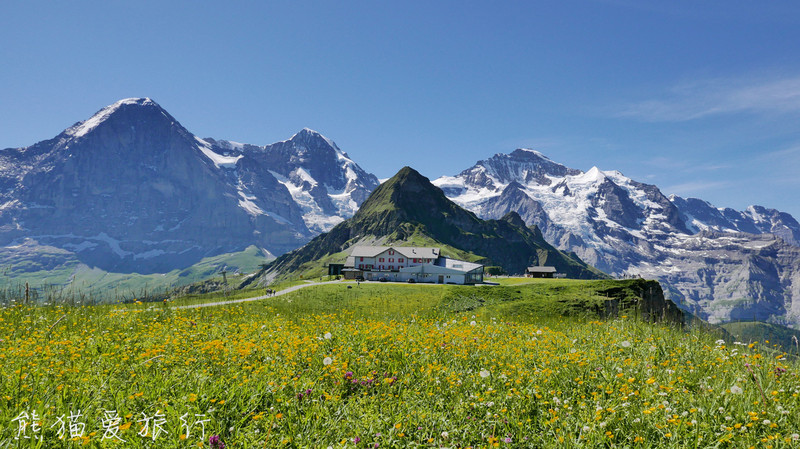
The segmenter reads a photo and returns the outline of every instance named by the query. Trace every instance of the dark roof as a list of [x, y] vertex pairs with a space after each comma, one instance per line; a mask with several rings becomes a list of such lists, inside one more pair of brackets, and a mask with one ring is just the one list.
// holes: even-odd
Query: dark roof
[[529, 273], [556, 273], [556, 268], [551, 266], [534, 266], [532, 267], [527, 267], [526, 271]]

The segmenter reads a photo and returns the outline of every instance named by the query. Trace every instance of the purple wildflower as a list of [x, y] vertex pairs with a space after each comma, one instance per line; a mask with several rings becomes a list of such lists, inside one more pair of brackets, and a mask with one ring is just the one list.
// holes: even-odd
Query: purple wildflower
[[214, 449], [224, 449], [226, 445], [222, 441], [219, 435], [213, 435], [209, 437], [209, 443], [211, 448]]

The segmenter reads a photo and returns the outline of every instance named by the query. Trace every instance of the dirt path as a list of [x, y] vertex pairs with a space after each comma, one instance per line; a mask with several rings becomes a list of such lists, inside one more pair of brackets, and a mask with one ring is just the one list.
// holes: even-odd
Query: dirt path
[[255, 297], [231, 300], [182, 306], [174, 307], [174, 309], [187, 309], [216, 306], [233, 304], [238, 303], [254, 301], [279, 296], [304, 288], [312, 286], [323, 285], [341, 282], [340, 280], [333, 280], [335, 281], [317, 282], [311, 282], [290, 287], [280, 291], [278, 291], [271, 295], [263, 295]]

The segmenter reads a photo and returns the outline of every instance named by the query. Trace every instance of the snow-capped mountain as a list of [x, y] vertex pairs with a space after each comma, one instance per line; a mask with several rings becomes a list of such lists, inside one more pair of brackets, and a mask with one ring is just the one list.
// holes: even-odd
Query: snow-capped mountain
[[695, 198], [684, 199], [673, 194], [670, 199], [678, 208], [684, 221], [693, 232], [708, 230], [727, 232], [741, 232], [755, 234], [769, 233], [780, 237], [786, 242], [796, 246], [800, 246], [800, 225], [790, 214], [773, 209], [768, 209], [761, 206], [750, 206], [744, 211], [739, 211], [729, 208], [717, 208], [705, 201]]
[[788, 214], [754, 205], [743, 212], [727, 209], [718, 209], [701, 200], [666, 196], [655, 186], [637, 182], [616, 171], [603, 171], [595, 167], [586, 172], [566, 167], [533, 150], [519, 149], [509, 154], [498, 154], [454, 176], [444, 176], [434, 181], [453, 201], [485, 218], [499, 218], [511, 211], [517, 211], [529, 225], [537, 225], [548, 240], [560, 249], [577, 253], [581, 259], [608, 273], [620, 276], [646, 276], [662, 280], [676, 302], [712, 320], [723, 321], [736, 317], [798, 321], [800, 317], [800, 225]]
[[50, 139], [25, 148], [11, 148], [0, 151], [0, 244], [7, 250], [38, 245], [66, 250], [88, 266], [110, 271], [163, 272], [191, 265], [203, 257], [242, 250], [250, 245], [258, 245], [265, 253], [279, 255], [300, 246], [315, 235], [352, 215], [369, 190], [378, 185], [377, 179], [360, 168], [330, 140], [313, 131], [305, 129], [290, 139], [273, 145], [259, 146], [197, 138], [150, 98], [122, 99]]
[[314, 234], [325, 232], [343, 220], [352, 216], [369, 194], [379, 183], [375, 176], [366, 172], [354, 162], [333, 141], [310, 129], [305, 128], [287, 140], [260, 147], [210, 139], [216, 153], [228, 154], [232, 157], [244, 157], [260, 160], [264, 169], [289, 191], [296, 204], [301, 208], [303, 220], [307, 228]]

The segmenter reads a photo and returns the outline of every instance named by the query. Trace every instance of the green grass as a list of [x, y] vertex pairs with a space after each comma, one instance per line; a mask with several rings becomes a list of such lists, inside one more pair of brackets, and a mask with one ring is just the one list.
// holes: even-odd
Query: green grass
[[[84, 301], [90, 299], [94, 302], [117, 302], [145, 297], [162, 297], [169, 294], [175, 288], [203, 281], [222, 280], [221, 269], [227, 266], [227, 277], [229, 285], [236, 287], [244, 280], [244, 274], [256, 271], [266, 260], [261, 250], [252, 246], [240, 252], [224, 254], [204, 259], [190, 267], [165, 273], [148, 274], [108, 272], [97, 268], [92, 268], [74, 261], [68, 263], [51, 270], [42, 270], [31, 272], [12, 272], [3, 278], [0, 284], [0, 302], [15, 295], [27, 281], [35, 292], [38, 302], [61, 302], [69, 300]], [[242, 275], [233, 274], [237, 269]]]
[[[287, 295], [233, 306], [178, 310], [156, 304], [83, 307], [14, 307], [0, 309], [0, 447], [102, 447], [163, 448], [209, 447], [208, 436], [219, 435], [228, 447], [373, 447], [388, 448], [423, 447], [647, 447], [670, 448], [699, 447], [798, 447], [800, 420], [800, 364], [752, 346], [728, 345], [703, 332], [683, 330], [673, 325], [645, 323], [634, 316], [603, 320], [590, 309], [578, 314], [569, 304], [628, 299], [643, 284], [632, 281], [552, 281], [494, 287], [345, 283], [309, 287]], [[58, 439], [58, 422], [79, 409], [87, 429], [75, 443]], [[41, 422], [38, 433], [26, 426], [28, 436], [41, 436], [43, 441], [13, 439], [20, 429], [15, 418], [35, 413]], [[108, 416], [107, 423], [126, 443], [103, 439]], [[160, 416], [168, 434], [153, 435], [153, 425]], [[150, 424], [148, 437], [138, 435], [145, 421]], [[197, 420], [207, 419], [203, 441]], [[180, 419], [188, 417], [189, 436]]]
[[746, 343], [759, 342], [767, 346], [788, 352], [796, 356], [800, 356], [800, 346], [798, 342], [800, 338], [800, 331], [779, 325], [760, 322], [732, 322], [720, 325], [724, 329], [739, 341]]

